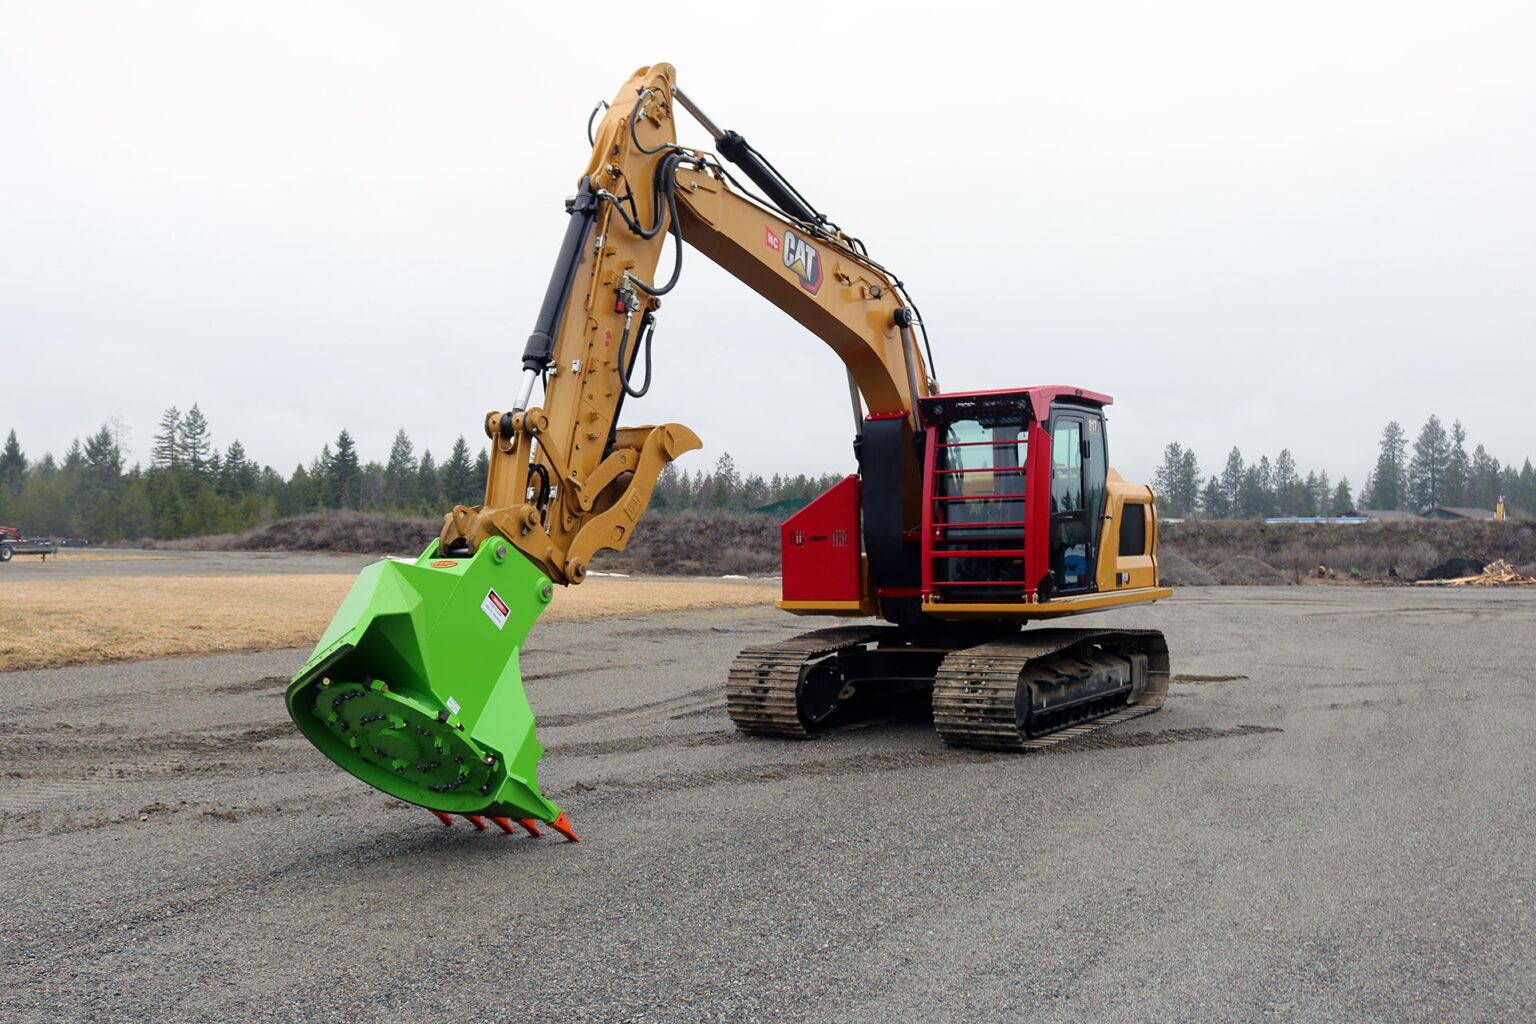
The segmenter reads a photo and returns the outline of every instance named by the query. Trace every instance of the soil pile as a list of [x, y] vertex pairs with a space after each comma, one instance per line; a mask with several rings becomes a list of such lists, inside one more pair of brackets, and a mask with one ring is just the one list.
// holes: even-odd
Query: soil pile
[[342, 511], [312, 514], [283, 520], [253, 531], [238, 539], [231, 547], [240, 550], [332, 551], [348, 553], [418, 555], [441, 530], [441, 519], [399, 517], [385, 514]]
[[1202, 568], [1179, 555], [1165, 552], [1157, 556], [1160, 583], [1176, 587], [1216, 586], [1217, 581]]
[[1453, 557], [1445, 560], [1426, 571], [1421, 578], [1429, 580], [1453, 579], [1478, 575], [1482, 573], [1484, 568], [1484, 563], [1475, 559], [1459, 557]]
[[1249, 556], [1237, 556], [1222, 563], [1214, 568], [1211, 573], [1218, 584], [1229, 585], [1258, 586], [1290, 585], [1291, 581], [1286, 576], [1269, 564]]

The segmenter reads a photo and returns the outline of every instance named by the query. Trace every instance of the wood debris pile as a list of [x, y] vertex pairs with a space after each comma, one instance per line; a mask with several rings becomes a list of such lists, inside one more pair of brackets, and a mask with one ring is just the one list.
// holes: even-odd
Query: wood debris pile
[[1521, 574], [1507, 561], [1500, 559], [1484, 567], [1481, 574], [1448, 579], [1426, 580], [1417, 581], [1415, 585], [1424, 586], [1488, 586], [1525, 585], [1536, 586], [1536, 577], [1528, 577]]

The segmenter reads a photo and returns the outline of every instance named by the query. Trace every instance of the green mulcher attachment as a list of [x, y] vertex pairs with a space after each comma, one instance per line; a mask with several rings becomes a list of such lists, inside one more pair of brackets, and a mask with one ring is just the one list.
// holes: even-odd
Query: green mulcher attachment
[[544, 751], [536, 738], [534, 718], [521, 681], [518, 657], [530, 628], [552, 598], [552, 582], [518, 552], [500, 541], [483, 542], [473, 556], [440, 559], [435, 539], [415, 562], [384, 560], [364, 568], [307, 662], [287, 689], [287, 707], [298, 729], [328, 757], [351, 774], [394, 797], [432, 811], [447, 826], [458, 814], [483, 831], [486, 817], [507, 833], [515, 823], [532, 835], [541, 835], [536, 822], [546, 822], [573, 842], [577, 838], [562, 812], [540, 794], [535, 771]]

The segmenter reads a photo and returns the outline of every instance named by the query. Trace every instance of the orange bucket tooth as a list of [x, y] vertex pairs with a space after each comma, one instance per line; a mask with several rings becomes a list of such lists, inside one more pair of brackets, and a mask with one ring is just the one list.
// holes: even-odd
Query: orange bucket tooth
[[515, 819], [517, 824], [523, 828], [531, 837], [540, 837], [542, 833], [534, 819]]
[[444, 812], [434, 810], [430, 812], [446, 827], [453, 827], [453, 818]]
[[571, 842], [579, 842], [579, 838], [572, 829], [568, 821], [566, 814], [562, 811], [556, 819], [548, 824], [564, 836]]
[[505, 833], [512, 833], [513, 829], [509, 817], [494, 816], [490, 819], [494, 823]]
[[462, 816], [471, 823], [477, 830], [484, 831], [487, 827], [482, 817], [478, 815], [466, 814]]

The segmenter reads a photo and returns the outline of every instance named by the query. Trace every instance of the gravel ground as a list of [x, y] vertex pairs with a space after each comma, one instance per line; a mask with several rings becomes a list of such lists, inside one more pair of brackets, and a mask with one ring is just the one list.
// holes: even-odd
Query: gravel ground
[[1177, 675], [1164, 711], [1044, 754], [1013, 756], [946, 750], [923, 723], [880, 726], [809, 743], [738, 739], [725, 716], [719, 687], [736, 649], [807, 625], [770, 611], [722, 610], [537, 628], [523, 666], [548, 752], [542, 782], [584, 837], [577, 845], [443, 827], [332, 769], [285, 721], [280, 694], [304, 652], [221, 656], [0, 675], [0, 1020], [47, 1021], [972, 1021], [1529, 1020], [1536, 1016], [1536, 711], [1536, 593], [1216, 588], [1092, 619], [1167, 630]]

